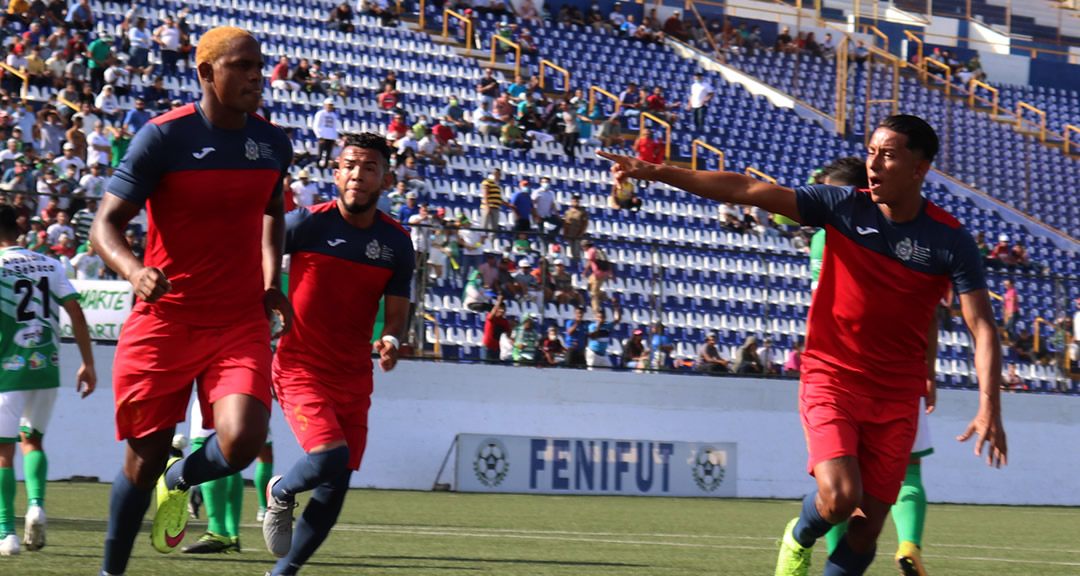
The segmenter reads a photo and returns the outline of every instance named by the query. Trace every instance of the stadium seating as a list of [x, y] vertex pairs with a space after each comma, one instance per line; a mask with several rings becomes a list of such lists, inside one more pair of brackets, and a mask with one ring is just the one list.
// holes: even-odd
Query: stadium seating
[[[506, 188], [521, 177], [548, 175], [555, 178], [558, 204], [565, 206], [571, 194], [581, 194], [595, 222], [591, 233], [616, 262], [616, 278], [609, 287], [625, 306], [624, 321], [614, 335], [621, 341], [636, 326], [659, 319], [677, 346], [676, 357], [691, 357], [707, 331], [719, 332], [722, 355], [730, 357], [748, 334], [769, 335], [782, 356], [804, 332], [810, 292], [806, 258], [785, 239], [719, 232], [715, 206], [663, 186], [650, 188], [640, 212], [632, 214], [607, 208], [610, 180], [605, 163], [586, 156], [571, 163], [552, 145], [539, 145], [527, 154], [503, 149], [495, 140], [467, 133], [461, 138], [467, 155], [452, 158], [446, 169], [427, 173], [433, 184], [428, 202], [479, 221], [480, 182], [492, 165], [503, 168]], [[438, 115], [450, 93], [457, 95], [471, 109], [481, 66], [425, 33], [406, 28], [385, 28], [366, 16], [353, 34], [327, 31], [322, 21], [335, 1], [309, 0], [277, 6], [246, 0], [204, 0], [196, 4], [169, 0], [152, 3], [156, 17], [188, 5], [194, 9], [188, 20], [196, 34], [216, 25], [233, 24], [253, 30], [262, 41], [269, 68], [280, 55], [321, 59], [331, 71], [343, 71], [358, 96], [338, 102], [347, 130], [384, 131], [389, 117], [376, 107], [373, 95], [386, 71], [397, 71], [404, 107], [413, 115]], [[727, 170], [758, 169], [791, 186], [804, 181], [810, 172], [837, 157], [861, 153], [861, 143], [840, 139], [826, 129], [710, 72], [706, 75], [718, 92], [703, 134], [692, 134], [686, 118], [672, 132], [673, 156], [688, 157], [692, 140], [699, 137], [723, 149]], [[570, 69], [573, 87], [598, 86], [617, 94], [630, 79], [645, 87], [663, 86], [670, 101], [683, 101], [697, 66], [666, 47], [633, 42], [568, 26], [533, 29], [542, 56]], [[420, 301], [435, 321], [427, 325], [428, 341], [438, 341], [444, 357], [478, 359], [484, 317], [464, 310], [460, 279], [433, 280]], [[1055, 272], [1076, 272], [1080, 260], [969, 199], [953, 195], [940, 185], [927, 185], [926, 194], [976, 230], [1026, 239], [1034, 260], [1051, 264]], [[994, 130], [990, 151], [968, 156], [955, 149], [945, 152], [957, 175], [1017, 206], [1021, 202], [994, 185], [1010, 173], [986, 173], [985, 163], [1004, 164], [1016, 155], [1019, 137]], [[265, 98], [274, 121], [294, 130], [295, 147], [315, 151], [315, 140], [306, 124], [322, 99], [265, 88]], [[938, 371], [943, 386], [973, 386], [970, 340], [957, 319], [940, 337]], [[733, 64], [782, 90], [788, 90], [784, 56], [761, 53], [734, 59]], [[1059, 298], [1047, 281], [1019, 281], [1026, 314], [1053, 319]], [[1059, 152], [1037, 148], [1036, 161], [1047, 169], [1048, 184], [1075, 176], [1075, 163], [1061, 159]], [[981, 143], [989, 124], [972, 111], [952, 110], [960, 137]], [[914, 111], [933, 118], [938, 103], [929, 89], [905, 81], [905, 100], [910, 96]], [[1080, 214], [1062, 211], [1034, 198], [1027, 206], [1053, 225], [1057, 218], [1068, 218], [1064, 229], [1080, 231]], [[561, 321], [573, 316], [570, 307], [514, 302], [509, 313], [536, 312]], [[1038, 390], [1055, 389], [1056, 374], [1041, 366], [1023, 365], [1020, 374]], [[123, 14], [115, 4], [95, 4], [99, 29], [118, 26]], [[487, 48], [496, 20], [482, 14], [476, 23], [480, 48]], [[192, 78], [171, 79], [168, 87], [191, 99], [197, 88]], [[326, 194], [332, 192], [329, 172], [308, 167]], [[429, 4], [427, 18], [431, 30], [442, 27], [441, 13]], [[808, 62], [823, 81], [834, 72], [822, 63]], [[526, 56], [522, 66], [533, 71], [539, 60]], [[657, 318], [649, 301], [659, 299], [663, 313]], [[825, 81], [820, 97], [828, 100], [832, 87]], [[992, 275], [992, 289], [1000, 291], [1001, 275]], [[584, 280], [575, 267], [575, 283], [584, 290]], [[661, 241], [661, 247], [643, 246], [642, 241]]]

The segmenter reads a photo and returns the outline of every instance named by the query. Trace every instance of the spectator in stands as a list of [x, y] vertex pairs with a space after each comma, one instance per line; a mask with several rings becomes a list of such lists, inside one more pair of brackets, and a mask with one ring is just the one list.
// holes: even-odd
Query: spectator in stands
[[277, 65], [273, 69], [271, 77], [271, 87], [279, 90], [296, 91], [300, 89], [301, 85], [297, 82], [290, 79], [289, 68], [289, 58], [283, 55], [279, 60]]
[[1013, 266], [1025, 271], [1033, 271], [1036, 267], [1031, 261], [1025, 246], [1018, 240], [1013, 246], [1010, 252], [1011, 259]]
[[310, 180], [310, 176], [307, 169], [301, 169], [297, 174], [297, 179], [291, 184], [289, 193], [292, 194], [294, 205], [297, 207], [308, 207], [317, 203], [318, 197], [318, 185], [314, 182]]
[[146, 18], [140, 17], [137, 18], [134, 26], [128, 32], [128, 40], [130, 47], [128, 66], [139, 76], [143, 75], [149, 67], [149, 54], [153, 44], [153, 34], [146, 28], [147, 24]]
[[979, 252], [985, 263], [989, 257], [991, 252], [990, 246], [986, 243], [984, 231], [980, 231], [975, 233], [974, 239], [976, 243]]
[[587, 232], [590, 222], [588, 213], [580, 204], [581, 196], [576, 194], [571, 197], [571, 204], [564, 215], [563, 222], [563, 234], [566, 239], [569, 250], [570, 258], [576, 261], [581, 259], [582, 253], [582, 240]]
[[775, 47], [776, 52], [795, 53], [798, 48], [796, 44], [794, 44], [793, 39], [790, 33], [790, 29], [788, 26], [784, 26], [781, 31], [781, 32], [777, 37]]
[[738, 349], [734, 363], [734, 372], [740, 374], [764, 374], [764, 367], [757, 353], [758, 347], [758, 340], [756, 336], [747, 336], [742, 346]]
[[613, 309], [614, 317], [613, 321], [607, 321], [605, 309], [598, 306], [594, 308], [594, 321], [588, 325], [588, 342], [586, 350], [586, 364], [589, 370], [599, 367], [611, 367], [607, 352], [615, 326], [621, 322], [622, 314], [617, 301], [613, 301]]
[[14, 138], [10, 138], [7, 142], [7, 147], [2, 151], [0, 151], [0, 170], [5, 172], [14, 167], [15, 161], [19, 158], [26, 158], [20, 150], [20, 144], [18, 140]]
[[69, 260], [76, 256], [76, 248], [72, 239], [72, 237], [66, 234], [60, 235], [56, 244], [50, 246], [49, 250], [53, 256], [63, 261], [65, 259]]
[[323, 103], [323, 109], [315, 113], [310, 125], [318, 141], [318, 164], [323, 167], [332, 166], [333, 158], [332, 153], [338, 139], [342, 126], [340, 118], [335, 110], [333, 98], [326, 98]]
[[411, 217], [419, 212], [418, 197], [417, 193], [414, 191], [410, 191], [405, 194], [405, 204], [399, 208], [398, 217], [398, 221], [406, 227]]
[[664, 97], [660, 86], [655, 86], [651, 94], [646, 100], [646, 109], [652, 114], [671, 123], [675, 123], [677, 116], [676, 110], [680, 109], [680, 103], [676, 103], [668, 104]]
[[115, 94], [113, 85], [105, 85], [95, 101], [95, 107], [101, 111], [106, 119], [114, 123], [118, 123], [122, 118], [123, 111], [120, 109], [118, 97]]
[[604, 284], [612, 277], [614, 270], [612, 264], [608, 259], [605, 253], [590, 240], [586, 239], [580, 242], [585, 251], [587, 283], [591, 298], [591, 303], [594, 310], [599, 309], [607, 297], [603, 290]]
[[482, 101], [487, 103], [490, 107], [500, 95], [499, 82], [495, 77], [493, 68], [485, 68], [483, 76], [477, 85], [476, 90]]
[[501, 134], [502, 128], [502, 123], [495, 117], [491, 111], [489, 103], [483, 99], [478, 100], [477, 109], [473, 111], [471, 119], [473, 125], [479, 133], [488, 136], [497, 136]]
[[665, 156], [664, 145], [654, 137], [651, 129], [646, 127], [642, 127], [639, 137], [634, 143], [634, 148], [638, 159], [653, 164], [662, 164]]
[[483, 279], [479, 269], [473, 269], [468, 275], [468, 279], [463, 290], [463, 305], [466, 310], [479, 313], [487, 313], [491, 311], [493, 307], [490, 294], [483, 284]]
[[619, 107], [623, 114], [628, 117], [639, 115], [645, 103], [639, 100], [640, 92], [635, 82], [628, 82], [626, 88], [618, 95], [619, 103]]
[[540, 178], [540, 185], [531, 191], [532, 209], [532, 215], [540, 232], [546, 233], [548, 225], [552, 226], [556, 231], [560, 229], [563, 223], [558, 214], [555, 202], [555, 196], [551, 189], [550, 177], [545, 176]]
[[621, 359], [622, 367], [626, 369], [632, 369], [638, 372], [642, 372], [650, 367], [650, 351], [646, 346], [644, 339], [644, 329], [638, 328], [633, 331], [630, 337], [623, 342], [623, 347]]
[[611, 13], [609, 14], [608, 21], [614, 30], [620, 30], [626, 21], [626, 18], [622, 11], [622, 2], [616, 2]]
[[828, 58], [832, 58], [835, 54], [836, 46], [831, 33], [826, 33], [823, 41], [821, 45], [822, 51], [824, 56]]
[[516, 300], [526, 294], [525, 286], [517, 281], [517, 270], [512, 267], [513, 261], [513, 254], [508, 253], [503, 255], [499, 262], [498, 277], [495, 289], [498, 293], [502, 294], [504, 298]]
[[421, 130], [423, 136], [417, 144], [416, 151], [416, 159], [422, 163], [429, 164], [439, 167], [444, 167], [447, 161], [446, 156], [450, 152], [449, 148], [441, 145], [434, 135], [432, 130], [425, 125]]
[[639, 27], [635, 20], [635, 18], [633, 14], [626, 15], [625, 20], [622, 25], [618, 30], [621, 37], [630, 38], [634, 37]]
[[341, 32], [350, 33], [354, 31], [354, 27], [353, 23], [354, 13], [352, 8], [346, 0], [332, 9], [327, 19], [327, 25], [328, 29]]
[[43, 112], [44, 117], [44, 121], [38, 128], [40, 136], [39, 147], [40, 154], [53, 154], [54, 156], [60, 152], [66, 131], [61, 123], [58, 112]]
[[67, 170], [69, 166], [73, 166], [76, 171], [75, 177], [80, 179], [86, 167], [85, 161], [74, 154], [75, 148], [70, 142], [63, 145], [63, 154], [55, 159], [54, 164], [63, 172]]
[[381, 26], [388, 27], [397, 26], [397, 18], [396, 13], [392, 10], [388, 0], [363, 0], [361, 14], [366, 16], [370, 16], [379, 18]]
[[108, 127], [105, 132], [109, 135], [111, 151], [111, 159], [110, 164], [113, 169], [119, 166], [121, 160], [124, 156], [131, 141], [131, 134], [125, 130], [122, 126], [117, 127]]
[[573, 304], [579, 307], [584, 304], [584, 299], [580, 292], [574, 289], [572, 277], [567, 271], [565, 265], [565, 261], [557, 257], [554, 261], [555, 270], [550, 275], [550, 285], [552, 292], [552, 298], [559, 304]]
[[73, 239], [75, 235], [73, 228], [69, 225], [68, 214], [62, 210], [57, 212], [56, 217], [56, 222], [47, 227], [47, 240], [50, 245], [54, 245], [59, 244], [61, 236], [66, 236]]
[[395, 113], [387, 129], [387, 138], [390, 144], [396, 145], [397, 141], [411, 132], [407, 123], [405, 113], [401, 111]]
[[717, 348], [717, 334], [711, 331], [706, 337], [705, 342], [698, 347], [695, 362], [695, 371], [711, 374], [725, 374], [730, 373], [729, 362], [721, 357]]
[[1005, 329], [1007, 336], [1007, 342], [1015, 341], [1017, 335], [1016, 328], [1020, 313], [1019, 308], [1019, 296], [1012, 279], [1006, 279], [1004, 282], [1005, 292], [1003, 296], [1004, 319]]
[[488, 252], [485, 256], [485, 262], [477, 267], [484, 287], [489, 290], [497, 290], [499, 274], [500, 263], [496, 254]]
[[588, 324], [584, 318], [585, 309], [584, 306], [577, 306], [574, 311], [574, 315], [572, 319], [566, 321], [565, 326], [567, 352], [566, 363], [568, 366], [579, 367], [586, 365], [586, 352], [588, 337]]
[[613, 182], [609, 199], [609, 205], [613, 208], [624, 210], [629, 210], [636, 213], [641, 207], [641, 199], [637, 197], [635, 183], [630, 179], [625, 179], [621, 184], [617, 181]]
[[121, 60], [115, 60], [105, 71], [104, 79], [106, 83], [112, 85], [117, 96], [120, 97], [128, 96], [131, 92], [132, 86], [132, 73], [127, 66], [126, 68]]
[[687, 106], [692, 113], [695, 131], [701, 132], [705, 126], [705, 120], [709, 103], [715, 95], [715, 89], [704, 78], [703, 74], [699, 72], [694, 75], [694, 81], [690, 88], [690, 96]]
[[1018, 373], [1018, 365], [1010, 362], [1006, 376], [1003, 378], [1002, 387], [1005, 391], [1010, 392], [1017, 390], [1027, 390], [1028, 387]]
[[545, 292], [545, 287], [540, 283], [541, 269], [534, 269], [530, 258], [522, 258], [518, 263], [518, 271], [513, 277], [519, 292], [524, 299], [533, 302], [543, 305]]
[[613, 29], [612, 23], [606, 20], [601, 12], [598, 2], [593, 2], [584, 14], [584, 18], [586, 25], [591, 27], [596, 31], [604, 30], [611, 32]]
[[801, 338], [794, 343], [792, 350], [789, 353], [786, 361], [783, 367], [783, 375], [786, 377], [792, 377], [797, 378], [801, 376], [802, 352], [805, 344]]
[[1013, 345], [1013, 349], [1019, 360], [1032, 363], [1039, 360], [1040, 354], [1035, 350], [1034, 343], [1034, 338], [1030, 330], [1025, 326], [1018, 326], [1018, 335]]
[[978, 52], [974, 52], [965, 69], [969, 77], [981, 81], [985, 81], [987, 77], [985, 72], [983, 69]]
[[399, 93], [395, 90], [391, 84], [388, 83], [383, 85], [383, 91], [377, 96], [377, 104], [379, 109], [387, 111], [393, 110], [398, 107], [399, 99]]
[[566, 362], [567, 350], [561, 341], [558, 336], [558, 329], [554, 326], [550, 326], [547, 331], [547, 336], [541, 343], [539, 349], [539, 358], [542, 364], [548, 366], [553, 366], [560, 365]]
[[45, 61], [41, 55], [41, 50], [39, 46], [34, 46], [30, 49], [30, 53], [26, 58], [25, 71], [28, 77], [28, 81], [32, 86], [49, 88], [52, 84], [52, 78], [46, 75], [46, 68]]
[[806, 35], [802, 49], [816, 58], [824, 58], [824, 50], [821, 45], [817, 41], [814, 32], [811, 31]]
[[162, 74], [174, 75], [178, 74], [179, 48], [182, 34], [172, 15], [166, 15], [163, 24], [153, 31], [152, 40], [159, 46], [162, 69]]
[[492, 310], [485, 317], [484, 333], [482, 345], [484, 349], [484, 360], [488, 362], [498, 362], [500, 358], [500, 339], [503, 334], [509, 334], [513, 325], [506, 315], [506, 305], [501, 294], [495, 300]]
[[520, 47], [522, 55], [528, 55], [534, 57], [538, 55], [538, 49], [535, 40], [527, 28], [521, 28], [516, 38], [516, 41]]
[[500, 140], [501, 144], [508, 148], [522, 150], [528, 150], [532, 148], [532, 143], [523, 130], [520, 124], [516, 121], [510, 121], [503, 125]]
[[674, 366], [672, 356], [675, 348], [671, 340], [664, 332], [663, 324], [660, 322], [654, 322], [651, 328], [652, 331], [651, 336], [650, 347], [652, 355], [651, 364], [653, 368], [662, 369], [673, 369]]
[[74, 146], [74, 155], [83, 158], [87, 158], [87, 154], [88, 142], [86, 134], [82, 132], [82, 123], [73, 121], [65, 132], [63, 138]]
[[519, 188], [511, 197], [510, 203], [513, 207], [514, 213], [514, 231], [527, 232], [531, 230], [531, 220], [534, 210], [534, 202], [533, 202], [529, 183], [526, 179], [519, 182]]
[[1008, 268], [1012, 266], [1012, 252], [1008, 245], [1009, 239], [1008, 234], [1001, 234], [998, 239], [998, 243], [993, 247], [986, 263], [988, 267], [996, 269], [1004, 268]]
[[[482, 194], [481, 203], [481, 227], [486, 230], [499, 230], [499, 214], [506, 204], [503, 198], [501, 185], [502, 173], [499, 168], [493, 168], [487, 177], [481, 183]], [[496, 235], [491, 233], [492, 246], [494, 246]]]
[[151, 114], [146, 109], [146, 101], [142, 98], [136, 98], [134, 108], [127, 112], [123, 121], [124, 128], [131, 133], [134, 134], [151, 119]]
[[764, 338], [760, 347], [757, 351], [762, 368], [762, 374], [779, 374], [782, 367], [780, 362], [781, 358], [773, 347], [771, 339]]
[[450, 96], [447, 105], [444, 109], [441, 121], [448, 124], [457, 132], [471, 132], [473, 126], [465, 119], [465, 111], [461, 106], [457, 96]]
[[663, 25], [663, 31], [665, 35], [673, 37], [683, 42], [687, 41], [688, 37], [687, 32], [683, 26], [679, 11], [675, 9]]
[[12, 168], [5, 171], [3, 177], [3, 181], [0, 185], [0, 189], [9, 192], [21, 192], [28, 193], [36, 190], [36, 183], [31, 183], [27, 158], [23, 156], [16, 159]]
[[742, 233], [745, 229], [742, 211], [730, 202], [726, 202], [719, 205], [718, 210], [718, 215], [719, 225], [724, 229], [729, 231]]

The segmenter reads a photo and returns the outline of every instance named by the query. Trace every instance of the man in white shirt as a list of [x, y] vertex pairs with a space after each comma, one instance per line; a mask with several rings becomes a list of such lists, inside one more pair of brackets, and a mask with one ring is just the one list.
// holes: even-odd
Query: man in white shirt
[[164, 74], [176, 74], [178, 71], [177, 65], [178, 57], [178, 49], [181, 35], [179, 30], [172, 15], [167, 15], [163, 24], [156, 29], [153, 34], [153, 39], [160, 47], [160, 55], [162, 62], [162, 66]]
[[74, 155], [74, 146], [69, 142], [63, 145], [63, 155], [55, 159], [54, 163], [59, 169], [61, 173], [66, 173], [68, 166], [75, 165], [75, 178], [77, 182], [80, 179], [86, 167], [86, 163], [80, 158]]
[[74, 230], [69, 224], [69, 218], [67, 212], [60, 210], [57, 214], [57, 221], [48, 227], [46, 231], [49, 245], [54, 245], [59, 243], [59, 236], [66, 235], [70, 238], [75, 239], [75, 234]]
[[298, 207], [305, 207], [312, 206], [315, 202], [318, 195], [318, 185], [309, 179], [309, 172], [305, 169], [301, 169], [297, 175], [297, 180], [292, 183], [291, 188], [295, 205]]
[[104, 132], [104, 124], [99, 121], [94, 126], [87, 139], [87, 165], [92, 166], [99, 164], [106, 165], [110, 165], [110, 161], [111, 145], [109, 139]]
[[103, 197], [104, 189], [107, 179], [104, 175], [104, 168], [107, 164], [101, 163], [90, 164], [89, 173], [83, 176], [79, 181], [79, 190], [85, 198], [97, 198], [99, 199]]
[[88, 243], [86, 251], [78, 254], [69, 261], [71, 265], [75, 270], [77, 280], [97, 280], [103, 277], [105, 266], [103, 261], [94, 248], [92, 244]]
[[131, 91], [131, 72], [126, 68], [122, 66], [120, 62], [115, 62], [106, 69], [104, 73], [104, 78], [107, 84], [112, 85], [117, 96], [127, 96]]
[[473, 111], [471, 119], [478, 132], [488, 136], [498, 136], [501, 134], [502, 124], [493, 115], [490, 108], [490, 104], [486, 101], [482, 99], [478, 103], [478, 107]]
[[622, 12], [621, 7], [621, 3], [617, 2], [614, 7], [614, 11], [609, 14], [609, 23], [617, 30], [625, 24], [626, 20], [625, 16]]
[[417, 154], [418, 160], [438, 166], [445, 166], [446, 161], [442, 153], [442, 148], [437, 142], [430, 129], [425, 128], [425, 136], [417, 143]]
[[96, 124], [101, 123], [102, 119], [93, 112], [90, 106], [90, 102], [80, 102], [79, 121], [83, 124], [81, 129], [84, 134], [91, 135], [95, 128]]
[[334, 108], [334, 102], [332, 98], [326, 98], [323, 109], [315, 113], [310, 126], [318, 140], [318, 164], [323, 167], [330, 165], [333, 151], [342, 128], [341, 121]]
[[135, 70], [137, 74], [142, 75], [149, 64], [149, 53], [153, 43], [153, 36], [150, 31], [146, 29], [147, 23], [145, 17], [141, 17], [136, 20], [136, 24], [128, 31], [128, 38], [131, 48], [128, 64]]
[[708, 103], [712, 100], [715, 95], [715, 90], [704, 78], [703, 74], [698, 73], [694, 75], [694, 81], [691, 86], [688, 106], [692, 111], [695, 130], [699, 132], [704, 129], [705, 119]]
[[563, 223], [561, 218], [558, 213], [556, 203], [555, 196], [551, 189], [551, 183], [550, 178], [545, 176], [541, 178], [539, 187], [534, 190], [531, 195], [533, 202], [533, 216], [537, 223], [538, 227], [541, 232], [546, 233], [548, 224], [552, 225], [556, 231], [561, 230]]
[[7, 142], [7, 148], [0, 152], [0, 169], [5, 171], [13, 167], [16, 159], [24, 156], [19, 150], [19, 144], [18, 140], [14, 138], [10, 138]]
[[109, 120], [114, 123], [119, 122], [122, 118], [119, 106], [119, 101], [115, 93], [113, 86], [108, 84], [103, 87], [101, 92], [97, 97], [95, 101], [95, 106], [103, 112]]

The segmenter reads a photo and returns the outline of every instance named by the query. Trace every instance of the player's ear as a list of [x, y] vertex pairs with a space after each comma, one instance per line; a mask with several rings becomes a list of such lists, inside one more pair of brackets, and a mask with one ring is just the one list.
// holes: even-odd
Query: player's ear
[[197, 65], [197, 71], [199, 79], [206, 82], [211, 83], [214, 81], [214, 72], [212, 63], [204, 62]]

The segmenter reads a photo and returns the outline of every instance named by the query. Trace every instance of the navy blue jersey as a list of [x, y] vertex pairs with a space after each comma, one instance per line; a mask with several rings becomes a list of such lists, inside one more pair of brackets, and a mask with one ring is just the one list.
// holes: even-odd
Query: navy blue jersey
[[906, 398], [925, 394], [927, 332], [937, 306], [951, 282], [959, 294], [986, 288], [982, 259], [974, 241], [960, 222], [927, 199], [916, 219], [902, 223], [890, 222], [869, 194], [850, 187], [816, 186], [799, 187], [795, 190], [802, 224], [826, 228], [826, 246], [817, 289], [810, 310], [803, 371], [806, 382], [842, 383], [866, 395], [885, 398]]
[[172, 283], [172, 290], [152, 305], [139, 301], [134, 311], [150, 311], [184, 323], [201, 326], [227, 326], [252, 315], [263, 315], [262, 233], [266, 203], [282, 192], [282, 181], [292, 158], [292, 145], [281, 129], [252, 114], [242, 130], [230, 131], [213, 127], [197, 104], [188, 104], [152, 119], [135, 136], [124, 157], [105, 187], [107, 192], [136, 205], [146, 205], [148, 220], [145, 265], [161, 268]]
[[297, 371], [331, 382], [356, 382], [358, 377], [372, 373], [371, 347], [372, 333], [381, 298], [385, 295], [409, 298], [415, 258], [409, 234], [388, 215], [377, 211], [375, 222], [368, 228], [355, 228], [343, 218], [335, 200], [290, 212], [286, 217], [286, 252], [290, 254], [289, 291], [295, 314], [293, 329], [281, 338], [275, 360], [275, 371]]

